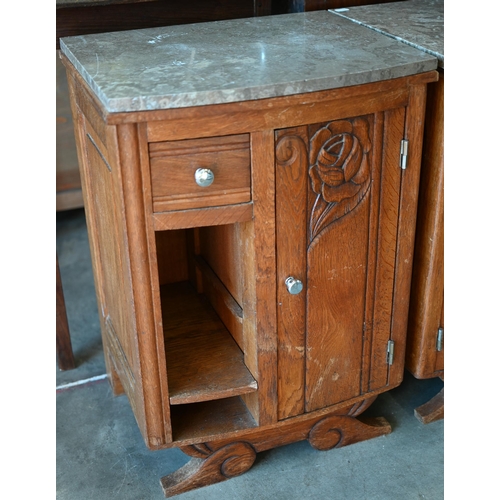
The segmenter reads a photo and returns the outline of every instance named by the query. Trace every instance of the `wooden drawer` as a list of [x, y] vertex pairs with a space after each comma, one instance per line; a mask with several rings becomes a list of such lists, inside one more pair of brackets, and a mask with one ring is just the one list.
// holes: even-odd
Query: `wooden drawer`
[[[251, 200], [250, 181], [250, 147], [249, 134], [241, 134], [228, 136], [153, 143], [149, 144], [153, 205], [153, 212], [159, 212], [244, 203]], [[205, 187], [199, 186], [195, 180], [195, 173], [199, 168], [212, 170], [214, 177], [213, 183]]]

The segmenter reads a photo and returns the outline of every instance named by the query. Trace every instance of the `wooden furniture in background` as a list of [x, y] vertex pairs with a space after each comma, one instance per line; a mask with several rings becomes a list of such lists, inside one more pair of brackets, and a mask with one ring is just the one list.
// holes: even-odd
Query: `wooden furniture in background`
[[58, 260], [56, 255], [56, 352], [58, 365], [60, 370], [67, 370], [75, 368], [75, 363], [71, 340], [67, 316], [63, 290], [61, 280]]
[[56, 0], [56, 23], [57, 27], [56, 44], [59, 49], [59, 38], [69, 36], [116, 31], [183, 24], [268, 15], [272, 13], [271, 0], [218, 0], [214, 1], [200, 0], [191, 0], [187, 2], [180, 2], [176, 0]]
[[[416, 378], [423, 379], [438, 377], [444, 380], [444, 70], [439, 68], [440, 81], [429, 85], [422, 160], [422, 167], [417, 224], [415, 250], [409, 318], [406, 367]], [[433, 399], [416, 409], [415, 414], [424, 424], [444, 417], [444, 387]]]
[[347, 8], [356, 6], [387, 3], [397, 1], [403, 1], [401, 0], [273, 0], [273, 9], [281, 13], [284, 12], [294, 13], [330, 9]]
[[[161, 480], [167, 497], [241, 474], [251, 467], [258, 452], [303, 439], [321, 451], [390, 433], [390, 424], [382, 417], [366, 420], [361, 415], [379, 395], [402, 382], [426, 90], [426, 84], [437, 79], [434, 72], [363, 85], [253, 101], [150, 111], [108, 113], [66, 58], [77, 140], [107, 369], [115, 394], [126, 392], [148, 448], [178, 447], [193, 458], [185, 467]], [[193, 181], [199, 164], [216, 175], [212, 185], [202, 187]], [[401, 140], [410, 140], [407, 170], [400, 169]]]
[[56, 211], [63, 211], [83, 207], [83, 200], [79, 170], [75, 142], [75, 137], [69, 98], [69, 92], [64, 67], [60, 60], [59, 51], [56, 51]]

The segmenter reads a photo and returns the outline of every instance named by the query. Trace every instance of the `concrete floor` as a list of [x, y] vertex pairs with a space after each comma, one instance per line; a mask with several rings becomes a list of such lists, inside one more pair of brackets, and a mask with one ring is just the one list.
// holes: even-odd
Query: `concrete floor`
[[[152, 500], [164, 498], [159, 481], [160, 477], [174, 471], [188, 461], [188, 457], [176, 449], [151, 452], [145, 447], [126, 396], [114, 397], [106, 378], [84, 214], [82, 209], [57, 214], [57, 248], [73, 345], [77, 366], [74, 370], [63, 372], [56, 367], [57, 396], [57, 499], [62, 500]], [[181, 499], [288, 500], [298, 499], [383, 500], [444, 499], [444, 420], [423, 426], [414, 416], [414, 408], [426, 402], [442, 388], [443, 384], [439, 379], [419, 381], [407, 373], [402, 385], [394, 390], [381, 395], [365, 414], [385, 417], [393, 427], [392, 434], [327, 452], [316, 451], [306, 442], [295, 443], [258, 454], [255, 464], [247, 473], [231, 480], [180, 495]]]

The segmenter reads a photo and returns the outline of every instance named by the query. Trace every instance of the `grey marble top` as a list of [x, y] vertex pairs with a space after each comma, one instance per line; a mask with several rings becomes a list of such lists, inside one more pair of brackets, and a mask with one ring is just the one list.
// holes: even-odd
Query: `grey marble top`
[[108, 112], [123, 112], [174, 108], [260, 99], [355, 85], [401, 77], [436, 69], [438, 61], [435, 57], [326, 11], [312, 12], [203, 23], [62, 38], [60, 42], [61, 49], [99, 98]]
[[444, 68], [444, 0], [406, 0], [404, 1], [353, 7], [346, 9], [336, 9], [331, 12], [365, 26], [431, 54], [438, 58], [440, 67]]

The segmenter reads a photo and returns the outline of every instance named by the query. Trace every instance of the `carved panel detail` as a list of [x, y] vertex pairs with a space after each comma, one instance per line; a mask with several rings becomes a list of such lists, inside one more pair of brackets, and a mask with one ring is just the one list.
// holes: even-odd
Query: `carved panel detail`
[[[191, 463], [202, 464], [201, 468], [205, 471], [209, 469], [217, 475], [219, 475], [223, 478], [231, 478], [246, 472], [254, 463], [256, 456], [256, 451], [250, 443], [241, 441], [228, 444], [214, 450], [210, 443], [202, 443], [180, 447], [183, 452], [196, 459]], [[200, 458], [204, 462], [197, 462]]]
[[[279, 140], [276, 146], [276, 157], [278, 164], [285, 167], [294, 165], [302, 154], [305, 161], [307, 156], [305, 143], [299, 135], [284, 135]], [[300, 166], [301, 162], [299, 161], [298, 165]]]
[[193, 457], [189, 462], [176, 471], [160, 479], [165, 497], [171, 497], [200, 487], [218, 483], [242, 474], [251, 468], [256, 458], [256, 450], [249, 442], [236, 442], [224, 445], [214, 451], [211, 446], [205, 443], [182, 447], [181, 450]]
[[370, 130], [368, 119], [358, 117], [348, 120], [333, 121], [318, 130], [310, 139], [309, 175], [312, 189], [317, 196], [312, 209], [310, 219], [310, 243], [314, 240], [323, 229], [355, 208], [368, 192], [371, 180], [369, 154], [371, 149]]
[[333, 448], [338, 448], [390, 433], [392, 429], [388, 421], [382, 417], [377, 417], [361, 421], [354, 417], [349, 415], [332, 415], [324, 418], [316, 423], [309, 432], [308, 440], [312, 447], [318, 450], [323, 451], [329, 450]]

